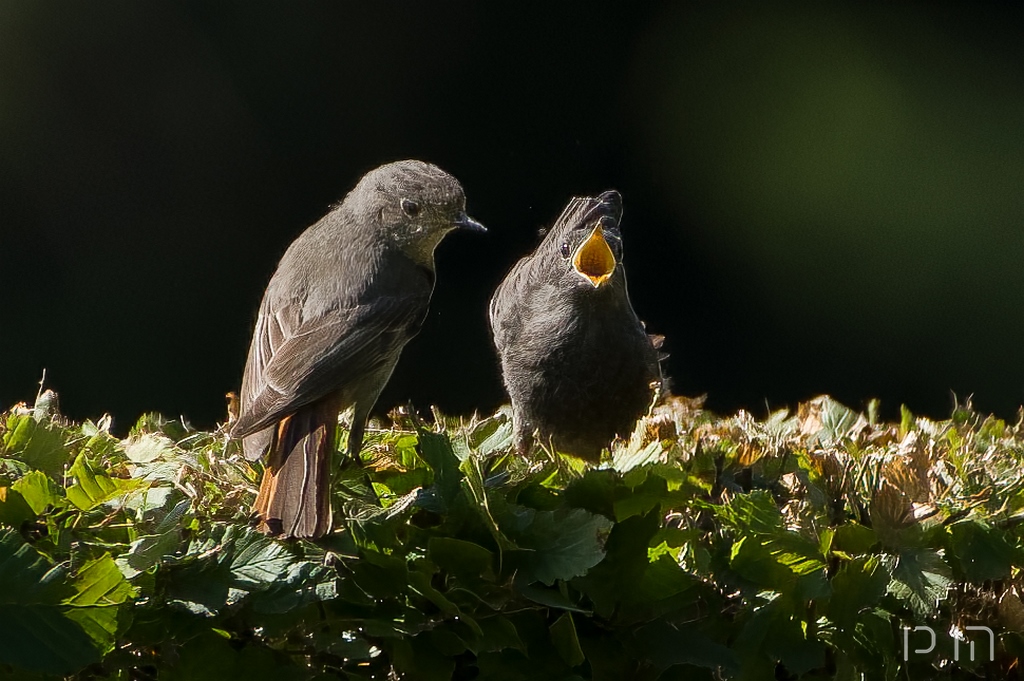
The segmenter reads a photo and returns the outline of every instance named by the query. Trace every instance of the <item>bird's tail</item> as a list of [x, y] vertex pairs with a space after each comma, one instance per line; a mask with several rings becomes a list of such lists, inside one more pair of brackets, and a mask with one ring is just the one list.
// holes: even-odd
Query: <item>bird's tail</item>
[[282, 537], [317, 538], [330, 532], [332, 521], [330, 497], [331, 481], [331, 461], [335, 447], [338, 417], [337, 405], [328, 400], [321, 400], [302, 408], [279, 423], [271, 446], [259, 492], [253, 507], [254, 513], [258, 515], [261, 531]]

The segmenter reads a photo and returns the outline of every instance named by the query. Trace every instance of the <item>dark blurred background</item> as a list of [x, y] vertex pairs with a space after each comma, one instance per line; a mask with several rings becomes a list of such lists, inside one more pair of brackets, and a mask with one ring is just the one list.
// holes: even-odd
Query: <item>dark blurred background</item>
[[707, 393], [713, 410], [765, 412], [825, 392], [857, 408], [877, 396], [890, 417], [901, 405], [938, 418], [949, 414], [951, 391], [1008, 418], [1024, 400], [1024, 267], [1024, 15], [1021, 4], [835, 4], [553, 3], [540, 15], [517, 3], [158, 2], [44, 3], [0, 2], [0, 407], [34, 397], [43, 368], [70, 416], [83, 419], [111, 411], [122, 431], [143, 411], [157, 410], [208, 427], [224, 417], [224, 392], [237, 388], [262, 290], [286, 246], [373, 166], [408, 156], [433, 161], [461, 178], [472, 215], [492, 228], [489, 236], [455, 234], [438, 250], [438, 284], [428, 323], [406, 351], [379, 407], [405, 402], [460, 413], [492, 409], [505, 399], [486, 331], [486, 303], [495, 285], [571, 195], [617, 188], [624, 194], [626, 259], [634, 305], [650, 330], [667, 335], [668, 369], [680, 394]]

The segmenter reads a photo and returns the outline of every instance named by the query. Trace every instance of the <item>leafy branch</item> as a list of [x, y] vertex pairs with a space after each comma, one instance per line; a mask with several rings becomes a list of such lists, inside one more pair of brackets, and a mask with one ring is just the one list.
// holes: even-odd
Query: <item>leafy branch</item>
[[[723, 419], [702, 409], [700, 401], [674, 398], [641, 421], [630, 439], [613, 443], [603, 465], [594, 468], [539, 448], [528, 459], [514, 456], [507, 409], [489, 417], [453, 418], [436, 412], [430, 424], [403, 409], [368, 434], [363, 461], [385, 508], [365, 505], [350, 489], [364, 483], [361, 471], [336, 476], [336, 532], [319, 543], [277, 541], [251, 530], [248, 514], [261, 468], [246, 461], [222, 431], [206, 432], [154, 415], [143, 416], [124, 439], [111, 434], [109, 418], [74, 425], [61, 417], [50, 394], [44, 392], [33, 407], [18, 405], [0, 417], [0, 620], [0, 676], [22, 679], [290, 678], [707, 679], [1011, 678], [1024, 645], [1020, 574], [1024, 509], [1024, 435], [1021, 428], [959, 404], [946, 422], [918, 418], [904, 410], [900, 423], [884, 423], [823, 397], [759, 420], [743, 412]], [[971, 626], [988, 626], [995, 633], [995, 657], [959, 655]], [[935, 649], [908, 635], [917, 626], [937, 632]]]

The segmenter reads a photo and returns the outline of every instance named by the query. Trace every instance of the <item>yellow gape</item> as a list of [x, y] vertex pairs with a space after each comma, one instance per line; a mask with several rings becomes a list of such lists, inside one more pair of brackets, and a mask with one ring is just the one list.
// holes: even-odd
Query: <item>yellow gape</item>
[[587, 238], [577, 249], [573, 257], [573, 267], [576, 272], [587, 279], [596, 289], [609, 279], [614, 271], [617, 263], [614, 256], [603, 235], [602, 227], [599, 223]]

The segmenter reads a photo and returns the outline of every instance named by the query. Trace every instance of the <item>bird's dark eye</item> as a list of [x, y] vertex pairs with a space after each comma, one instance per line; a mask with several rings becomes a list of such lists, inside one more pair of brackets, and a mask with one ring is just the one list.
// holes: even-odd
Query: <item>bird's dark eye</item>
[[562, 257], [567, 259], [570, 255], [570, 248], [568, 243], [562, 243], [560, 247], [560, 252]]
[[416, 217], [420, 211], [420, 207], [418, 203], [409, 199], [401, 199], [401, 208], [406, 215], [410, 217]]

